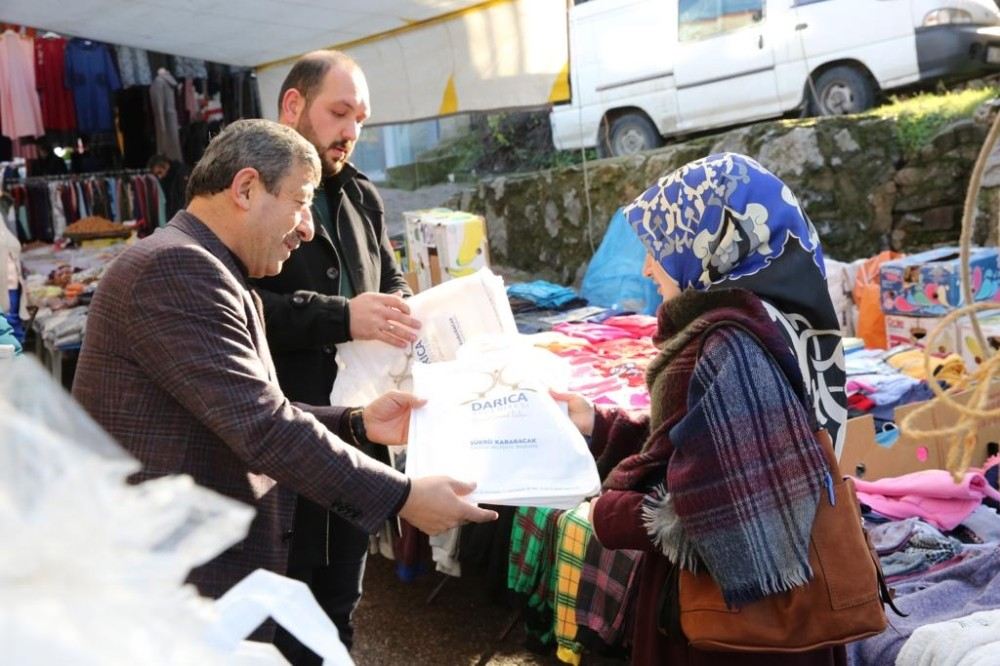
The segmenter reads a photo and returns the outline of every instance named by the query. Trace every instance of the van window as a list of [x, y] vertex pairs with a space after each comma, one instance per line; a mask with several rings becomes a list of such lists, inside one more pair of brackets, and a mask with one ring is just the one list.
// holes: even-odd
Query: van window
[[680, 0], [678, 36], [680, 41], [690, 41], [702, 39], [747, 26], [759, 21], [763, 16], [763, 0]]

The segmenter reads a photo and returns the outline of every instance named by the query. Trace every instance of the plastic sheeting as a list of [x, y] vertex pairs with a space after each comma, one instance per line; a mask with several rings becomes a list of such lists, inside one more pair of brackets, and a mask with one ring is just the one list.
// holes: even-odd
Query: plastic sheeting
[[313, 645], [326, 650], [332, 664], [351, 664], [337, 637], [335, 629], [311, 598], [303, 603], [294, 582], [266, 572], [255, 572], [217, 603], [200, 597], [193, 586], [183, 584], [188, 572], [244, 538], [253, 515], [252, 508], [196, 485], [189, 476], [169, 476], [129, 486], [125, 478], [140, 468], [29, 356], [0, 360], [0, 528], [6, 543], [0, 554], [0, 664], [148, 665], [171, 664], [283, 664], [284, 659], [270, 647], [241, 641], [268, 614], [285, 621], [293, 633], [307, 633]]
[[629, 226], [620, 208], [613, 217], [597, 251], [589, 264], [581, 285], [581, 296], [592, 304], [614, 309], [653, 315], [662, 300], [653, 282], [641, 274], [647, 251]]

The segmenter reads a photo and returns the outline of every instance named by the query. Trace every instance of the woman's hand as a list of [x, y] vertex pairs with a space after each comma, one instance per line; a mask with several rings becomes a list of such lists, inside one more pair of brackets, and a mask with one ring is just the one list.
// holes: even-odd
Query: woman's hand
[[557, 401], [567, 403], [569, 416], [571, 420], [581, 433], [585, 436], [591, 436], [593, 432], [595, 419], [595, 411], [593, 406], [586, 398], [579, 394], [568, 392], [561, 392], [550, 389], [550, 395]]

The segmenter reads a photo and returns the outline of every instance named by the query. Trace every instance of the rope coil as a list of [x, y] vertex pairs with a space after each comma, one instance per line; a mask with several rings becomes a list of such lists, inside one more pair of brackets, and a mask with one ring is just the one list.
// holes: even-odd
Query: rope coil
[[[965, 306], [950, 313], [931, 331], [924, 349], [924, 365], [929, 385], [935, 397], [908, 414], [899, 425], [903, 433], [914, 438], [950, 438], [945, 467], [958, 483], [970, 467], [980, 426], [990, 421], [1000, 420], [1000, 407], [987, 408], [991, 385], [1000, 370], [1000, 358], [986, 342], [979, 323], [978, 313], [988, 310], [1000, 310], [1000, 302], [974, 302], [971, 286], [971, 242], [975, 226], [975, 215], [985, 167], [1000, 135], [1000, 110], [995, 117], [975, 163], [968, 185], [963, 213], [960, 243], [960, 262], [962, 295]], [[936, 348], [936, 341], [948, 328], [966, 316], [970, 319], [973, 333], [985, 358], [978, 368], [945, 391], [933, 379], [930, 350]], [[915, 420], [943, 405], [958, 414], [954, 425], [935, 429], [924, 429], [914, 425]], [[963, 400], [955, 399], [961, 394]]]

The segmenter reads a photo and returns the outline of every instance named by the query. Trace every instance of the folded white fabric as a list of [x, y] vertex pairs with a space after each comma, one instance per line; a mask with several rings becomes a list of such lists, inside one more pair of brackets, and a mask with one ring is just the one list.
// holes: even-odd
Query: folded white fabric
[[595, 462], [578, 430], [549, 394], [550, 379], [565, 375], [552, 368], [562, 360], [545, 351], [514, 343], [504, 348], [464, 350], [457, 361], [413, 365], [414, 392], [428, 399], [426, 406], [413, 411], [410, 422], [406, 472], [412, 477], [443, 474], [478, 484], [468, 500], [478, 503], [520, 506], [539, 506], [569, 509], [599, 491], [600, 483]]
[[459, 347], [467, 341], [484, 334], [517, 334], [516, 326], [501, 278], [485, 268], [472, 275], [448, 281], [414, 296], [408, 300], [412, 315], [422, 323], [418, 340], [406, 349], [400, 349], [380, 341], [354, 341], [337, 345], [338, 375], [331, 394], [331, 405], [364, 405], [389, 390], [412, 391], [411, 367], [415, 362], [428, 363], [455, 359]]
[[[896, 666], [971, 666], [975, 664], [996, 664], [1000, 640], [1000, 610], [985, 610], [951, 620], [925, 625], [916, 629], [900, 650], [896, 660]], [[989, 654], [987, 661], [982, 659]]]

